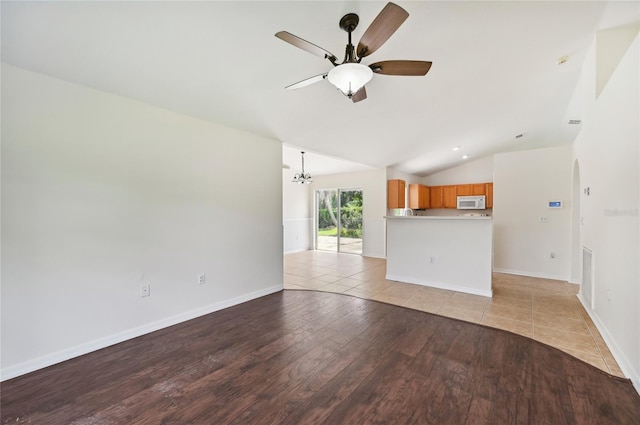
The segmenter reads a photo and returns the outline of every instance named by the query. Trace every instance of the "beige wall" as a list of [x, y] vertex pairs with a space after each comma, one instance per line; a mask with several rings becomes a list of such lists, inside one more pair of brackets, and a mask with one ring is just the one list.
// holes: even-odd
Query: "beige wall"
[[[8, 66], [2, 66], [2, 349], [2, 380], [25, 373], [138, 335], [281, 289], [282, 283], [282, 156], [279, 142], [188, 117], [117, 96]], [[140, 288], [143, 283], [151, 284], [151, 297], [141, 299]], [[206, 272], [206, 284], [198, 285], [198, 274]]]
[[[493, 208], [494, 230], [494, 271], [554, 279], [568, 280], [570, 267], [571, 181], [572, 162], [570, 146], [566, 146], [500, 154], [494, 156], [494, 204]], [[548, 209], [548, 201], [563, 200], [563, 209]]]
[[[640, 391], [640, 212], [640, 128], [638, 120], [640, 113], [639, 55], [640, 47], [638, 35], [629, 46], [627, 30], [623, 29], [620, 42], [628, 47], [618, 59], [616, 66], [607, 79], [599, 78], [598, 62], [603, 59], [609, 63], [612, 59], [607, 55], [602, 59], [594, 46], [586, 60], [582, 86], [585, 116], [582, 124], [583, 128], [575, 143], [574, 156], [579, 165], [580, 195], [580, 216], [574, 226], [579, 233], [579, 247], [583, 246], [593, 251], [594, 279], [593, 307], [584, 303], [623, 370]], [[605, 39], [607, 43], [616, 42], [613, 31], [608, 29]], [[588, 197], [583, 191], [589, 187]], [[581, 256], [581, 249], [573, 254]], [[602, 41], [597, 46], [603, 48]]]

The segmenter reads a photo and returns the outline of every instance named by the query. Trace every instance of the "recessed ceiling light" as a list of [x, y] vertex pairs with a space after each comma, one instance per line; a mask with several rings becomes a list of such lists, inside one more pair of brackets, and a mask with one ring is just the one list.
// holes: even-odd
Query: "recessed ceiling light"
[[462, 159], [468, 159], [469, 157], [470, 156], [466, 154], [462, 156]]
[[456, 147], [452, 148], [453, 151], [457, 151], [461, 149], [461, 146], [454, 146]]

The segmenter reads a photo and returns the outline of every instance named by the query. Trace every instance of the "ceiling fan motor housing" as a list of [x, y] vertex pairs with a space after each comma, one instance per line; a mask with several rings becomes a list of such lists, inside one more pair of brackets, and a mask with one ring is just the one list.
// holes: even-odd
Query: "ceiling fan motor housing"
[[357, 28], [359, 21], [359, 16], [354, 13], [350, 13], [343, 16], [339, 22], [340, 28], [349, 33], [353, 31]]

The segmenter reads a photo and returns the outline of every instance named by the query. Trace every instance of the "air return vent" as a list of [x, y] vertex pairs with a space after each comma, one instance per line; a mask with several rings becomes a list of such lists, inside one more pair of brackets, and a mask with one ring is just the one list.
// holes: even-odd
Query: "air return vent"
[[582, 285], [581, 292], [584, 299], [591, 309], [594, 309], [593, 300], [594, 285], [593, 284], [593, 254], [590, 250], [583, 246], [582, 276]]

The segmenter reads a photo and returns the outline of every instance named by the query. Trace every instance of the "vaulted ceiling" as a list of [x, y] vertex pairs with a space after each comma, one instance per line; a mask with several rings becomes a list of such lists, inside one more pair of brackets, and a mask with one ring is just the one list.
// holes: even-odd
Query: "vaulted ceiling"
[[[380, 49], [362, 62], [368, 64], [382, 60], [408, 59], [433, 61], [431, 70], [424, 78], [375, 75], [367, 87], [368, 99], [354, 104], [326, 81], [290, 92], [283, 87], [331, 69], [330, 63], [273, 37], [277, 31], [286, 30], [342, 57], [348, 36], [337, 25], [345, 13], [356, 12], [361, 20], [353, 35], [355, 43], [387, 2], [352, 1], [284, 2], [2, 2], [2, 58], [3, 62], [197, 117], [271, 137], [289, 146], [374, 167], [393, 166], [407, 172], [423, 175], [459, 164], [464, 153], [473, 159], [497, 152], [571, 143], [580, 127], [567, 124], [570, 119], [581, 119], [581, 111], [570, 103], [585, 55], [598, 27], [634, 17], [638, 3], [563, 1], [502, 2], [462, 1], [431, 2], [397, 1], [411, 16]], [[558, 66], [559, 58], [567, 56], [567, 62]]]

